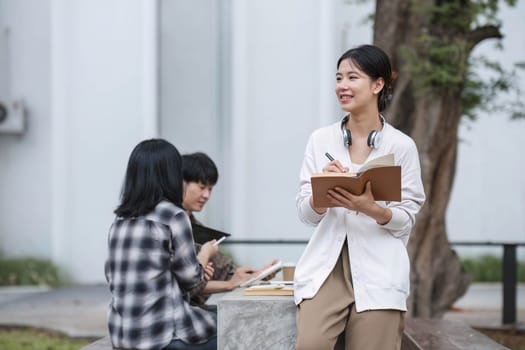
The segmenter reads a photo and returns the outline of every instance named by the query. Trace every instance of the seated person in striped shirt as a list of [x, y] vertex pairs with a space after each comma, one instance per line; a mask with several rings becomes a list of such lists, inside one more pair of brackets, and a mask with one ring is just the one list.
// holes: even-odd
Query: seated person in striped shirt
[[166, 350], [185, 349], [216, 349], [216, 314], [189, 303], [189, 296], [193, 291], [201, 290], [214, 273], [209, 261], [219, 250], [214, 244], [215, 240], [203, 244], [197, 256], [194, 247], [190, 220], [182, 207], [183, 191], [181, 156], [173, 145], [163, 139], [153, 139], [140, 142], [130, 154], [119, 206], [115, 210], [116, 217], [109, 231], [108, 244], [108, 255], [105, 266], [105, 273], [111, 293], [108, 317], [108, 325], [111, 342], [115, 348], [128, 349], [162, 349]]
[[[218, 180], [218, 171], [216, 166], [212, 159], [204, 153], [200, 152], [189, 154], [182, 155], [183, 161], [183, 178], [185, 187], [182, 205], [189, 215], [191, 222], [201, 224], [192, 213], [201, 211], [209, 199], [213, 189]], [[192, 303], [199, 305], [204, 305], [210, 294], [233, 290], [243, 282], [251, 278], [276, 262], [276, 259], [264, 266], [259, 270], [246, 267], [237, 267], [231, 258], [223, 254], [219, 251], [212, 259], [214, 269], [214, 273], [212, 278], [203, 289], [196, 295], [192, 295]], [[268, 280], [274, 277], [276, 273], [264, 278]], [[201, 247], [197, 242], [196, 246], [197, 252]]]

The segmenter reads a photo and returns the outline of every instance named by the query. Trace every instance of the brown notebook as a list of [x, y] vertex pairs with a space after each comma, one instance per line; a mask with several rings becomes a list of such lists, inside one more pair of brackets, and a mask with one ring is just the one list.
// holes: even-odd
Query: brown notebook
[[365, 190], [365, 186], [368, 181], [371, 181], [373, 197], [377, 201], [401, 201], [401, 167], [393, 165], [394, 161], [393, 154], [374, 159], [362, 166], [360, 172], [356, 174], [350, 173], [319, 173], [311, 175], [311, 182], [314, 206], [319, 207], [333, 207], [334, 205], [329, 202], [327, 195], [327, 191], [335, 187], [341, 187], [356, 195], [362, 194]]

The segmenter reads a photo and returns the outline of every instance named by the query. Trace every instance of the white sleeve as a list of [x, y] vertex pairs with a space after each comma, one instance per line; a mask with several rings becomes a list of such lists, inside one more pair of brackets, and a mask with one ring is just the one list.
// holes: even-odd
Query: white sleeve
[[296, 198], [296, 203], [299, 219], [304, 223], [309, 225], [316, 226], [326, 214], [319, 214], [313, 210], [313, 209], [310, 205], [310, 197], [312, 192], [311, 185], [311, 175], [320, 171], [316, 168], [314, 138], [312, 134], [309, 138], [306, 148], [299, 178], [300, 182], [300, 188]]
[[415, 144], [411, 139], [400, 152], [396, 152], [395, 156], [397, 158], [402, 170], [401, 185], [401, 202], [390, 202], [388, 205], [392, 212], [392, 218], [384, 227], [388, 229], [393, 236], [398, 237], [404, 237], [409, 235], [415, 222], [415, 218], [425, 200], [425, 195], [421, 177], [421, 171], [418, 152]]

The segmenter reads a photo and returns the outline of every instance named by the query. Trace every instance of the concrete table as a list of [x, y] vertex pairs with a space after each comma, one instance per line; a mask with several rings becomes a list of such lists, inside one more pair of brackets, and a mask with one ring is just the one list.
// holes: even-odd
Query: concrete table
[[239, 288], [223, 296], [217, 301], [218, 311], [218, 350], [254, 349], [263, 350], [293, 350], [295, 345], [296, 331], [296, 308], [292, 296], [243, 296], [244, 289]]

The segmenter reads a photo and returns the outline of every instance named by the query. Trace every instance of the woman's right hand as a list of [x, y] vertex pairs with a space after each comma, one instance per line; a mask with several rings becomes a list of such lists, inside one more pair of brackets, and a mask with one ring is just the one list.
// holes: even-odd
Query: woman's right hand
[[336, 160], [331, 161], [324, 166], [322, 170], [324, 171], [322, 172], [329, 172], [344, 173], [349, 171], [349, 169], [341, 164], [339, 160], [336, 159]]
[[218, 245], [215, 245], [216, 240], [212, 240], [205, 243], [201, 246], [201, 249], [197, 257], [202, 266], [206, 266], [208, 262], [218, 251]]

